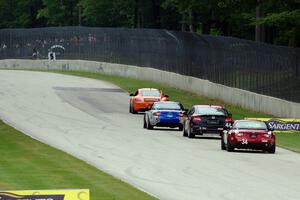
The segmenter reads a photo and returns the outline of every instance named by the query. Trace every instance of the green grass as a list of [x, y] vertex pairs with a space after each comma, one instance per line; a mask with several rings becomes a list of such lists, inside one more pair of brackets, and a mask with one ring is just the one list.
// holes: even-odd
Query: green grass
[[[60, 73], [69, 75], [73, 75], [90, 78], [107, 81], [113, 83], [123, 89], [131, 93], [135, 92], [138, 88], [147, 87], [159, 88], [163, 90], [167, 94], [170, 96], [170, 100], [180, 101], [186, 108], [191, 108], [192, 105], [197, 104], [220, 104], [225, 105], [228, 110], [233, 114], [233, 119], [242, 119], [246, 117], [253, 117], [257, 118], [264, 117], [275, 117], [270, 115], [262, 113], [257, 112], [237, 106], [232, 105], [224, 102], [220, 100], [211, 99], [206, 97], [197, 95], [197, 94], [175, 88], [150, 81], [140, 80], [135, 79], [131, 78], [113, 76], [104, 74], [87, 72], [75, 71], [53, 71], [56, 73]], [[277, 132], [277, 145], [290, 150], [295, 151], [300, 153], [300, 132], [293, 133]]]
[[121, 181], [97, 169], [74, 157], [39, 142], [23, 134], [11, 127], [0, 121], [0, 150], [1, 154], [0, 165], [0, 191], [7, 190], [22, 190], [45, 189], [65, 189], [69, 188], [90, 189], [91, 197], [92, 200], [146, 200], [155, 199], [148, 195]]
[[300, 133], [298, 132], [281, 132], [277, 133], [276, 134], [277, 145], [290, 150], [293, 151], [300, 153]]

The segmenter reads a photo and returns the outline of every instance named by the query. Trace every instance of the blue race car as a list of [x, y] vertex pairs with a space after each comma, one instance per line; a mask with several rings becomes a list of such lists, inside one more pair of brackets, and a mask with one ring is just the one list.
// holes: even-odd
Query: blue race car
[[144, 128], [151, 129], [153, 129], [154, 126], [159, 127], [168, 127], [173, 128], [178, 127], [181, 132], [183, 129], [183, 122], [186, 111], [182, 105], [178, 102], [166, 101], [165, 102], [161, 101], [160, 102], [156, 102], [152, 105], [151, 109], [145, 112], [144, 119]]

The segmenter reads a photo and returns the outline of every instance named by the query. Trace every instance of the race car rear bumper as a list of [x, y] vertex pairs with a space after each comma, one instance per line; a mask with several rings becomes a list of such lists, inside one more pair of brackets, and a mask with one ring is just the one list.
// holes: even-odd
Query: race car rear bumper
[[145, 102], [141, 103], [135, 103], [134, 106], [134, 110], [137, 111], [145, 111], [149, 110], [152, 106], [154, 102], [150, 103], [150, 102], [145, 103]]
[[181, 123], [169, 123], [171, 122], [165, 123], [160, 122], [158, 123], [154, 126], [161, 127], [172, 127], [170, 128], [177, 127], [181, 127], [184, 125]]
[[271, 141], [257, 142], [249, 142], [246, 144], [241, 141], [242, 142], [230, 143], [234, 148], [243, 149], [248, 149], [263, 150], [268, 149], [274, 145], [274, 143], [270, 140]]
[[191, 130], [193, 134], [198, 135], [205, 134], [203, 133], [210, 134], [221, 134], [224, 129], [223, 127], [206, 127], [202, 126], [194, 125]]

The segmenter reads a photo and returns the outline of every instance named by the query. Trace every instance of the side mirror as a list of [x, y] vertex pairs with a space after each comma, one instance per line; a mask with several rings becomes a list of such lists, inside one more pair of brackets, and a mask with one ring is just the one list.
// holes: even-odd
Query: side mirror
[[129, 96], [134, 96], [133, 92], [132, 94], [131, 92]]
[[164, 95], [161, 99], [161, 101], [169, 101], [169, 96], [168, 95]]

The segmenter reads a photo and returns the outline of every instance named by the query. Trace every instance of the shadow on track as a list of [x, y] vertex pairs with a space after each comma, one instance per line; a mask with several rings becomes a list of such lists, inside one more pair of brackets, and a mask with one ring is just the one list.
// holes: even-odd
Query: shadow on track
[[188, 138], [191, 139], [203, 139], [216, 140], [220, 140], [221, 138], [222, 137], [212, 136], [204, 136], [196, 135], [195, 138]]
[[155, 128], [151, 131], [157, 131], [155, 130], [160, 131], [171, 131], [180, 133], [183, 131], [180, 131], [176, 128], [168, 128], [154, 127]]

